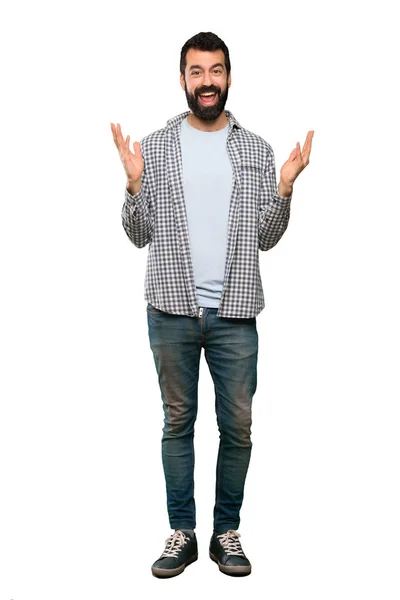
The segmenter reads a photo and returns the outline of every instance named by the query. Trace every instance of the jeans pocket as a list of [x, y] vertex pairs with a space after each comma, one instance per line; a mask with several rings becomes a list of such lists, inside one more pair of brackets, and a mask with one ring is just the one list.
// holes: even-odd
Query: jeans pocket
[[239, 318], [231, 317], [220, 317], [221, 321], [222, 322], [229, 323], [235, 325], [252, 325], [252, 326], [256, 324], [256, 317], [248, 317], [250, 318], [242, 317], [237, 317]]
[[146, 309], [149, 314], [154, 315], [161, 315], [166, 314], [165, 312], [155, 307], [149, 303], [148, 303]]

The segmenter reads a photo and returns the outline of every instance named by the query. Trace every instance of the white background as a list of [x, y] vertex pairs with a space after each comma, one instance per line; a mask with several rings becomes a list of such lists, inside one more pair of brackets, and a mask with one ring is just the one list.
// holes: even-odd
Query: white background
[[[42, 2], [13, 4], [1, 18], [2, 84], [0, 251], [1, 255], [0, 600], [96, 600], [145, 598], [208, 597], [291, 599], [399, 599], [399, 432], [398, 145], [398, 31], [391, 2], [244, 2], [235, 7], [231, 2]], [[214, 476], [218, 441], [212, 381], [202, 354], [199, 387], [200, 404], [196, 432], [196, 489], [199, 560], [178, 577], [164, 582], [151, 577], [150, 565], [160, 555], [169, 534], [160, 443], [163, 416], [158, 382], [148, 339], [144, 282], [147, 249], [133, 247], [120, 224], [126, 178], [111, 135], [110, 122], [119, 123], [133, 141], [165, 125], [166, 120], [188, 108], [179, 83], [179, 56], [183, 42], [200, 31], [216, 32], [230, 47], [232, 82], [226, 106], [244, 127], [263, 136], [274, 148], [278, 172], [298, 140], [303, 144], [308, 129], [315, 130], [310, 164], [295, 183], [290, 224], [278, 246], [259, 256], [267, 306], [257, 319], [260, 346], [258, 386], [253, 405], [253, 452], [246, 485], [240, 530], [244, 549], [253, 564], [252, 576], [240, 579], [224, 576], [208, 557], [214, 495]]]

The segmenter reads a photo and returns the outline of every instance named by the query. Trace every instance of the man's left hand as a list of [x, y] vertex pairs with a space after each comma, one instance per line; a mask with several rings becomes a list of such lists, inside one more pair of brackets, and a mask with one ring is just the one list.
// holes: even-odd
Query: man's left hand
[[309, 163], [309, 159], [311, 151], [312, 140], [314, 133], [313, 129], [308, 132], [304, 145], [301, 151], [299, 142], [297, 142], [296, 146], [291, 153], [287, 161], [283, 165], [280, 171], [280, 179], [279, 188], [282, 190], [291, 190], [292, 187], [295, 180], [301, 172]]

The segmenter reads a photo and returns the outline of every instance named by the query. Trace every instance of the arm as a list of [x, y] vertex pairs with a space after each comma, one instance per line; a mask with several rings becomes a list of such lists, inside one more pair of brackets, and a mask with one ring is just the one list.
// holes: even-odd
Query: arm
[[141, 185], [135, 194], [135, 190], [138, 186], [132, 185], [128, 180], [125, 191], [125, 200], [122, 209], [122, 223], [125, 231], [131, 241], [136, 247], [141, 248], [147, 245], [152, 240], [153, 222], [150, 211], [150, 192], [145, 167], [142, 174], [141, 181]]
[[145, 162], [142, 153], [141, 144], [143, 148], [143, 154], [145, 145], [144, 140], [140, 143], [136, 141], [133, 144], [133, 153], [129, 147], [130, 138], [129, 134], [125, 140], [122, 134], [120, 124], [115, 125], [111, 122], [111, 128], [114, 141], [119, 153], [127, 178], [127, 182], [125, 192], [125, 200], [122, 210], [122, 223], [126, 233], [134, 245], [140, 248], [144, 246], [151, 241], [153, 226], [153, 221], [151, 217], [150, 204], [151, 194], [145, 167]]
[[[278, 191], [276, 184], [275, 162], [272, 150], [268, 157], [265, 171], [262, 183], [262, 189], [259, 216], [258, 240], [258, 246], [261, 251], [267, 251], [277, 244], [285, 231], [288, 225], [290, 215], [291, 189], [285, 186], [280, 182]], [[281, 196], [280, 193], [289, 193], [289, 196]]]
[[308, 132], [302, 151], [300, 147], [299, 141], [280, 170], [280, 180], [277, 192], [276, 186], [274, 157], [272, 151], [267, 160], [267, 165], [265, 175], [263, 182], [263, 191], [259, 219], [259, 250], [267, 250], [274, 246], [282, 236], [287, 227], [290, 214], [290, 203], [292, 196], [293, 183], [301, 172], [309, 163], [314, 129]]

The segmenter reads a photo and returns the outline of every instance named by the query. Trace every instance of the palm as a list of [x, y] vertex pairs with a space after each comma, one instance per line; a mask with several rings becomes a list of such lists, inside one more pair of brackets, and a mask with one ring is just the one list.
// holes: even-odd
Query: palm
[[128, 179], [132, 181], [138, 181], [143, 173], [144, 167], [144, 163], [140, 148], [140, 142], [133, 142], [134, 151], [133, 154], [129, 148], [130, 135], [127, 136], [126, 140], [123, 138], [120, 125], [115, 126], [112, 122], [111, 125], [112, 132], [115, 144], [117, 148], [125, 171]]
[[312, 138], [315, 131], [309, 131], [308, 133], [302, 150], [300, 150], [300, 142], [297, 142], [296, 146], [291, 153], [287, 161], [282, 166], [280, 171], [281, 181], [287, 185], [292, 185], [295, 180], [300, 173], [309, 163], [309, 158], [311, 150]]
[[137, 141], [133, 144], [139, 144], [138, 153], [133, 154], [128, 147], [121, 157], [121, 159], [124, 165], [126, 173], [128, 178], [135, 181], [139, 179], [143, 171], [144, 167], [144, 162], [140, 152], [140, 145]]

